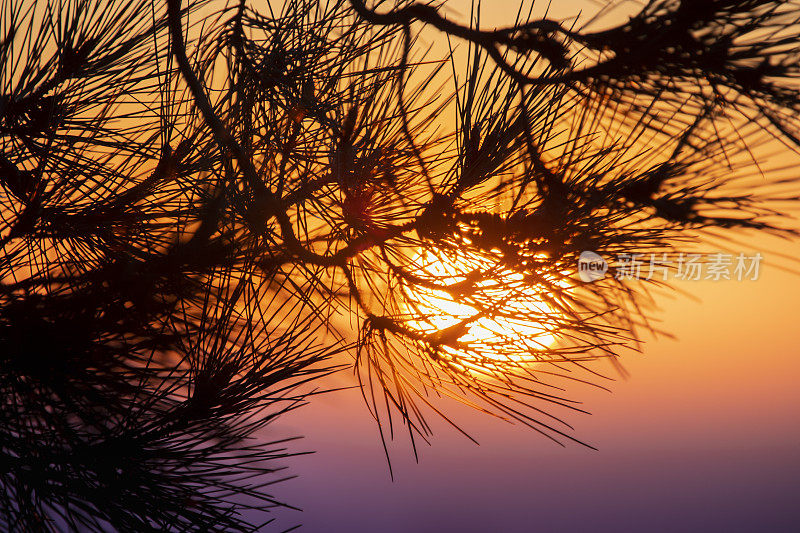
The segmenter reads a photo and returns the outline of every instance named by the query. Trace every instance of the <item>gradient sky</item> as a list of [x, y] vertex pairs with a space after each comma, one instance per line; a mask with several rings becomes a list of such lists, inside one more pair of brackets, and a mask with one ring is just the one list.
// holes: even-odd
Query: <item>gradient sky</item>
[[[305, 510], [278, 512], [278, 523], [286, 527], [303, 522], [305, 532], [456, 532], [665, 531], [800, 531], [800, 323], [800, 278], [779, 268], [793, 263], [779, 254], [800, 259], [800, 243], [753, 237], [734, 249], [735, 253], [760, 251], [766, 258], [759, 281], [676, 282], [676, 287], [690, 295], [659, 300], [661, 325], [677, 339], [648, 339], [643, 353], [622, 359], [631, 377], [611, 384], [612, 393], [579, 386], [569, 392], [593, 414], [569, 416], [578, 436], [600, 449], [596, 452], [573, 445], [562, 448], [523, 427], [502, 423], [457, 407], [456, 418], [482, 443], [478, 447], [444, 424], [437, 424], [432, 446], [422, 446], [419, 465], [414, 463], [410, 447], [402, 438], [391, 448], [396, 481], [391, 482], [376, 427], [356, 390], [314, 398], [312, 405], [282, 418], [271, 430], [276, 436], [305, 435], [295, 450], [316, 450], [315, 455], [299, 457], [286, 463], [299, 478], [274, 487], [275, 495]], [[513, 21], [515, 1], [493, 2], [485, 12], [485, 26]], [[579, 2], [559, 3], [559, 14], [576, 11]], [[345, 374], [332, 384], [352, 385]], [[463, 11], [464, 1], [449, 4]]]
[[282, 526], [302, 522], [308, 532], [522, 532], [595, 531], [800, 531], [800, 388], [800, 355], [797, 307], [800, 303], [800, 279], [773, 266], [786, 263], [768, 249], [800, 257], [800, 244], [765, 239], [742, 252], [762, 249], [767, 261], [759, 281], [683, 282], [678, 286], [702, 300], [697, 303], [684, 296], [661, 302], [660, 318], [677, 339], [649, 340], [643, 355], [630, 355], [622, 360], [632, 376], [611, 385], [612, 393], [579, 387], [571, 391], [593, 414], [569, 417], [579, 436], [599, 448], [597, 452], [573, 445], [562, 448], [522, 427], [498, 422], [464, 409], [457, 418], [481, 442], [479, 447], [440, 423], [431, 447], [422, 446], [420, 464], [415, 464], [409, 447], [401, 439], [392, 450], [396, 481], [391, 482], [376, 429], [357, 392], [340, 392], [314, 399], [311, 405], [283, 418], [271, 431], [306, 436], [294, 449], [316, 450], [316, 454], [296, 458], [288, 464], [299, 478], [274, 487], [277, 495], [305, 511], [279, 513]]

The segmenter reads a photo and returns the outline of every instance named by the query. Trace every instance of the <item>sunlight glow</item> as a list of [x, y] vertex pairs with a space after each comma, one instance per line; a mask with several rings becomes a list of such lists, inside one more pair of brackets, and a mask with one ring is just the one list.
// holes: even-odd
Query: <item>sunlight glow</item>
[[[418, 302], [410, 311], [417, 317], [411, 326], [426, 333], [441, 332], [467, 319], [472, 319], [463, 334], [458, 337], [458, 347], [442, 346], [443, 350], [457, 358], [479, 359], [488, 362], [495, 361], [536, 362], [545, 353], [552, 349], [557, 340], [552, 318], [558, 313], [542, 296], [545, 288], [527, 283], [521, 273], [505, 270], [494, 272], [496, 264], [485, 259], [461, 256], [444, 260], [431, 252], [421, 252], [414, 262], [418, 274], [451, 288], [446, 290], [414, 286], [412, 301]], [[471, 272], [491, 273], [474, 285], [475, 291], [461, 298], [453, 288], [465, 283]], [[494, 312], [480, 316], [479, 307], [486, 309], [489, 302], [499, 302]], [[473, 305], [477, 297], [484, 305]], [[469, 356], [464, 350], [468, 346]]]

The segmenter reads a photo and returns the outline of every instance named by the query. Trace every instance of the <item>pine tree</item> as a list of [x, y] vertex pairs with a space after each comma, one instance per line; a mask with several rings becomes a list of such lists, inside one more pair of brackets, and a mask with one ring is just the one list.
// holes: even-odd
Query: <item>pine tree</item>
[[[754, 155], [766, 141], [780, 141], [788, 152], [800, 148], [799, 3], [779, 0], [651, 0], [625, 22], [602, 29], [520, 12], [507, 28], [482, 28], [477, 4], [467, 23], [454, 22], [441, 5], [431, 3], [289, 0], [284, 2], [4, 0], [0, 7], [0, 360], [0, 527], [10, 531], [107, 530], [259, 530], [243, 513], [281, 505], [265, 488], [280, 478], [275, 461], [290, 454], [286, 441], [264, 442], [262, 430], [276, 417], [304, 403], [313, 387], [332, 371], [353, 370], [385, 440], [403, 426], [413, 443], [430, 438], [429, 416], [449, 417], [439, 398], [453, 398], [497, 416], [517, 421], [558, 442], [578, 441], [561, 413], [579, 408], [568, 396], [570, 382], [592, 381], [595, 361], [614, 361], [649, 329], [651, 291], [666, 285], [657, 279], [631, 285], [613, 274], [590, 284], [575, 279], [581, 252], [674, 254], [685, 240], [732, 239], [745, 230], [794, 237], [781, 207], [797, 202], [798, 185]], [[451, 47], [425, 47], [419, 35], [433, 35]]]

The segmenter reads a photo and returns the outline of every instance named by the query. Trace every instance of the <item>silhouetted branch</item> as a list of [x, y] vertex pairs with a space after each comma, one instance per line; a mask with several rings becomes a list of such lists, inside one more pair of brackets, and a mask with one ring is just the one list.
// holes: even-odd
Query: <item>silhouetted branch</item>
[[[242, 513], [263, 513], [280, 503], [265, 488], [282, 477], [275, 463], [293, 453], [270, 434], [269, 422], [304, 402], [319, 379], [342, 368], [352, 368], [387, 449], [400, 421], [414, 446], [431, 440], [431, 414], [465, 432], [440, 400], [456, 400], [486, 414], [522, 424], [559, 443], [579, 442], [568, 416], [584, 410], [571, 396], [573, 385], [605, 386], [604, 362], [624, 373], [619, 357], [626, 349], [639, 349], [643, 332], [663, 333], [651, 324], [655, 296], [671, 284], [658, 278], [630, 284], [613, 263], [606, 278], [587, 285], [576, 277], [577, 259], [587, 250], [611, 259], [624, 253], [675, 254], [685, 242], [730, 242], [746, 230], [795, 238], [786, 210], [797, 208], [798, 182], [762, 156], [770, 136], [796, 150], [800, 99], [796, 52], [800, 8], [794, 1], [652, 0], [626, 21], [601, 30], [523, 16], [497, 30], [479, 27], [479, 4], [464, 25], [446, 19], [440, 6], [411, 2], [371, 5], [359, 0], [290, 0], [278, 6], [245, 2], [26, 2], [3, 0], [0, 43], [0, 351], [0, 527], [11, 530], [258, 530]], [[439, 55], [416, 37], [426, 28], [463, 45]]]

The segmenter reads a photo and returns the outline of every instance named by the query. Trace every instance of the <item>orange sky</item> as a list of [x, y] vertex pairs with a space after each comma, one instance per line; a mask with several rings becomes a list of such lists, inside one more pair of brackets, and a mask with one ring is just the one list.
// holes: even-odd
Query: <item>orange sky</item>
[[[576, 428], [576, 435], [600, 448], [595, 452], [573, 445], [563, 449], [520, 426], [511, 426], [461, 408], [457, 418], [482, 444], [478, 447], [440, 423], [432, 447], [422, 446], [420, 465], [414, 465], [406, 440], [392, 448], [397, 481], [390, 482], [377, 431], [356, 391], [331, 394], [312, 400], [312, 405], [282, 419], [272, 430], [281, 435], [296, 434], [308, 436], [296, 448], [316, 450], [316, 455], [295, 459], [289, 464], [300, 477], [274, 489], [279, 496], [307, 510], [302, 514], [282, 513], [282, 524], [306, 523], [305, 531], [503, 531], [508, 532], [589, 530], [688, 531], [776, 531], [800, 528], [800, 513], [795, 500], [800, 491], [800, 337], [800, 278], [777, 267], [798, 265], [778, 254], [800, 258], [800, 243], [759, 236], [743, 238], [745, 245], [732, 247], [735, 252], [761, 252], [765, 257], [759, 281], [676, 281], [676, 286], [700, 301], [676, 294], [660, 300], [659, 320], [677, 339], [647, 339], [643, 355], [628, 355], [622, 360], [631, 378], [611, 384], [612, 393], [576, 386], [569, 395], [584, 401], [592, 416], [576, 414], [567, 418]], [[511, 21], [514, 1], [492, 2], [485, 16], [486, 25]], [[580, 2], [564, 3], [558, 9], [568, 11]], [[345, 375], [338, 378], [342, 384], [350, 383]], [[450, 2], [451, 6], [469, 5], [465, 2]]]
[[299, 478], [276, 488], [278, 494], [307, 512], [281, 515], [286, 524], [302, 521], [307, 531], [443, 531], [484, 532], [570, 531], [590, 526], [594, 531], [613, 531], [627, 523], [633, 530], [670, 531], [723, 530], [728, 531], [783, 530], [788, 523], [800, 524], [795, 498], [800, 491], [800, 388], [800, 356], [797, 306], [800, 299], [799, 277], [771, 266], [769, 248], [800, 257], [800, 242], [776, 246], [775, 239], [759, 239], [746, 251], [762, 249], [767, 261], [759, 281], [685, 282], [680, 286], [702, 300], [698, 303], [683, 297], [661, 301], [663, 326], [678, 337], [648, 341], [643, 355], [629, 355], [623, 359], [631, 378], [611, 384], [612, 393], [577, 387], [571, 391], [593, 414], [570, 416], [579, 436], [599, 448], [596, 452], [573, 445], [563, 449], [522, 427], [506, 425], [465, 409], [458, 410], [458, 420], [481, 442], [478, 447], [440, 423], [431, 448], [423, 446], [420, 464], [414, 464], [406, 441], [393, 447], [396, 481], [390, 482], [377, 431], [356, 392], [337, 393], [315, 399], [312, 405], [282, 419], [274, 432], [307, 436], [297, 447], [318, 452], [289, 463]]

